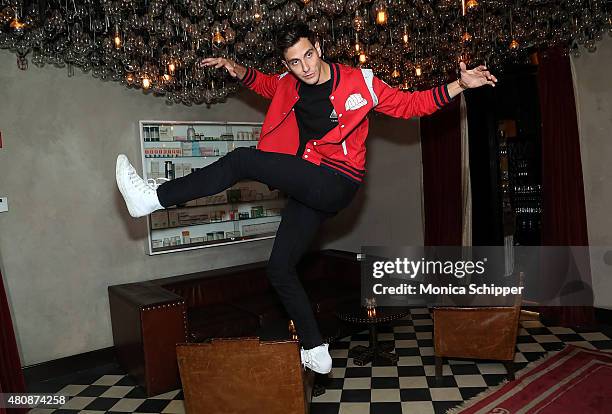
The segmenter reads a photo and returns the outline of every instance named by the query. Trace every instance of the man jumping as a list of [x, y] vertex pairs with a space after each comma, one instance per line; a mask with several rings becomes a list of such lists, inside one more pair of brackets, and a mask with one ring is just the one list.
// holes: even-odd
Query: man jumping
[[158, 210], [223, 191], [243, 179], [255, 180], [286, 193], [289, 199], [282, 213], [282, 218], [268, 263], [267, 274], [295, 326], [302, 344], [301, 355], [303, 365], [319, 373], [330, 373], [332, 361], [317, 325], [310, 303], [296, 272], [296, 265], [314, 238], [321, 223], [349, 205], [365, 176], [366, 139], [368, 134], [368, 113], [373, 110], [395, 117], [408, 118], [431, 114], [448, 103], [465, 89], [488, 85], [495, 86], [497, 80], [483, 65], [469, 71], [462, 62], [460, 80], [425, 91], [410, 93], [393, 88], [373, 75], [372, 70], [355, 68], [322, 60], [321, 46], [307, 26], [297, 24], [279, 34], [277, 45], [287, 72], [280, 75], [268, 75], [225, 58], [204, 58], [201, 65], [225, 69], [232, 77], [237, 78], [247, 87], [271, 101], [262, 129], [257, 149], [237, 148], [215, 162], [186, 176], [159, 185], [143, 181], [124, 154], [118, 155], [116, 167], [117, 184], [132, 217], [141, 217]]

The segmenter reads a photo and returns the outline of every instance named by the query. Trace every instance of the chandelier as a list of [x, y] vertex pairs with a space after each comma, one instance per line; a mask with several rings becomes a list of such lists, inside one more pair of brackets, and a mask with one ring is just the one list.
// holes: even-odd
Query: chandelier
[[275, 51], [276, 34], [281, 27], [295, 21], [307, 23], [320, 40], [325, 59], [355, 66], [367, 66], [389, 84], [404, 89], [420, 89], [443, 83], [457, 75], [458, 60], [474, 65], [483, 63], [499, 74], [506, 63], [526, 63], [533, 51], [555, 46], [578, 57], [583, 49], [593, 53], [606, 31], [612, 37], [611, 10], [606, 0], [273, 0], [30, 0], [0, 0], [0, 47], [16, 53], [18, 68], [27, 69], [29, 61], [37, 67], [48, 65], [66, 69], [70, 77], [77, 68], [103, 81], [115, 81], [148, 94], [163, 97], [167, 104], [211, 104], [222, 101], [237, 90], [239, 84], [222, 71], [197, 65], [202, 56], [224, 56], [267, 73], [277, 73], [285, 69]]

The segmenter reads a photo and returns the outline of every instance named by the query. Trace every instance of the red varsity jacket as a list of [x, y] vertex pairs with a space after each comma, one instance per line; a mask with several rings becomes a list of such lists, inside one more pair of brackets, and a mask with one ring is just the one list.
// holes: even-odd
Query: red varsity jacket
[[[310, 140], [305, 147], [303, 158], [317, 165], [326, 165], [335, 169], [356, 181], [361, 182], [365, 173], [366, 147], [365, 143], [368, 133], [368, 113], [373, 110], [395, 117], [407, 118], [428, 115], [447, 104], [451, 101], [446, 85], [436, 87], [427, 91], [405, 92], [390, 86], [373, 75], [372, 70], [355, 68], [337, 63], [330, 63], [330, 68], [334, 73], [334, 84], [329, 98], [338, 116], [338, 125], [323, 137], [319, 139]], [[264, 151], [290, 154], [295, 155], [299, 146], [299, 132], [295, 113], [293, 108], [299, 98], [297, 91], [300, 81], [288, 72], [278, 75], [267, 75], [249, 67], [242, 82], [246, 86], [262, 96], [272, 100], [265, 118], [257, 148]]]

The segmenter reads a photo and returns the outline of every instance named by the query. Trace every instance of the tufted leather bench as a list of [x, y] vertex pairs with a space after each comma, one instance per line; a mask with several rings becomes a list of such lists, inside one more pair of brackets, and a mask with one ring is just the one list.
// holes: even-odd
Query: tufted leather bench
[[[177, 343], [197, 343], [213, 338], [245, 337], [254, 336], [265, 326], [286, 323], [287, 316], [276, 294], [270, 285], [266, 276], [266, 262], [256, 263], [141, 282], [110, 286], [108, 289], [114, 345], [119, 362], [146, 390], [149, 396], [180, 388], [179, 375], [175, 349]], [[307, 254], [298, 266], [298, 273], [311, 300], [315, 313], [325, 337], [332, 338], [348, 333], [349, 328], [342, 325], [333, 315], [336, 306], [360, 296], [360, 265], [354, 253], [332, 250], [324, 250]]]

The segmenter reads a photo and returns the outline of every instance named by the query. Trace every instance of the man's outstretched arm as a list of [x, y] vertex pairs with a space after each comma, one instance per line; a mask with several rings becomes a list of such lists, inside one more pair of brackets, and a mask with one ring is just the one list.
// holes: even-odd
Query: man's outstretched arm
[[230, 59], [219, 57], [212, 57], [202, 59], [199, 64], [202, 66], [212, 66], [216, 68], [224, 68], [231, 76], [240, 80], [245, 86], [266, 98], [271, 99], [275, 93], [279, 77], [275, 75], [270, 75], [264, 74], [254, 69], [243, 66]]
[[373, 83], [374, 91], [378, 98], [378, 104], [374, 109], [379, 112], [395, 117], [408, 118], [428, 115], [447, 105], [456, 96], [468, 88], [474, 88], [485, 85], [495, 86], [497, 79], [484, 66], [480, 66], [471, 70], [467, 70], [463, 61], [460, 65], [461, 71], [461, 77], [456, 81], [424, 91], [408, 92], [401, 91], [396, 88], [392, 88], [383, 81], [374, 76]]

